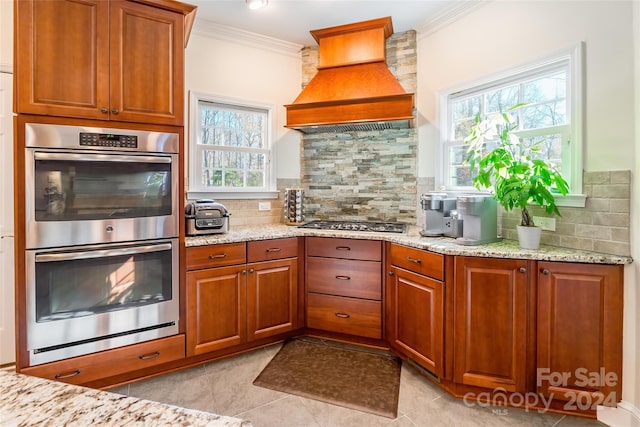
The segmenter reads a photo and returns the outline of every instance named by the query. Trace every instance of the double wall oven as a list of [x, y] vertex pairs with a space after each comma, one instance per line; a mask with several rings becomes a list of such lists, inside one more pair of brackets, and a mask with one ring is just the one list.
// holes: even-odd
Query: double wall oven
[[179, 307], [179, 261], [178, 162], [179, 134], [172, 133], [36, 123], [25, 123], [25, 245], [27, 346], [30, 366], [171, 335], [178, 333]]

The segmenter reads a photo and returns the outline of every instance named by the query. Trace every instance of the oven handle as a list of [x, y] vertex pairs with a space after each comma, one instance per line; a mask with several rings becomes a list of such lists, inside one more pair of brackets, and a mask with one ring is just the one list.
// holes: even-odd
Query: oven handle
[[35, 262], [44, 262], [63, 261], [95, 258], [128, 255], [154, 252], [170, 250], [173, 246], [169, 243], [162, 244], [141, 246], [130, 248], [110, 249], [86, 251], [80, 251], [64, 253], [59, 253], [37, 254], [35, 257]]
[[148, 163], [171, 163], [172, 161], [171, 157], [165, 156], [146, 156], [111, 154], [94, 154], [84, 153], [82, 154], [74, 153], [40, 152], [34, 152], [34, 160], [55, 160], [66, 161], [70, 160], [77, 161], [108, 161], [125, 162]]

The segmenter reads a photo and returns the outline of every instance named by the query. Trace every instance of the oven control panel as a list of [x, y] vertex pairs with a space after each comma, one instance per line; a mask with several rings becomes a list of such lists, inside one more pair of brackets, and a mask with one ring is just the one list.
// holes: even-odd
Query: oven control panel
[[91, 133], [81, 132], [79, 136], [80, 140], [79, 142], [81, 146], [115, 147], [116, 148], [138, 148], [138, 137], [134, 135], [103, 134], [101, 133]]

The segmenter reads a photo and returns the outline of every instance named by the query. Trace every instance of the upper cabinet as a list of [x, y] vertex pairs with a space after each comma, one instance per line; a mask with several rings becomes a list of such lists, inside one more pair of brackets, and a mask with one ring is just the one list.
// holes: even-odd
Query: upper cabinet
[[185, 28], [190, 29], [195, 8], [186, 4], [161, 0], [128, 1], [120, 0], [58, 0], [46, 1], [25, 0], [16, 2], [15, 67], [15, 112], [131, 122], [184, 125], [184, 64]]

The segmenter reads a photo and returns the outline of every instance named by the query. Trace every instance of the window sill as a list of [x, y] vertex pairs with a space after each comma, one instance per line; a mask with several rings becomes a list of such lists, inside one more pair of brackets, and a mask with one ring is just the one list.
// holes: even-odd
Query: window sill
[[190, 200], [206, 199], [223, 200], [240, 200], [273, 199], [278, 199], [280, 191], [248, 191], [226, 192], [217, 192], [195, 191], [187, 191], [187, 198]]
[[[585, 194], [569, 194], [564, 196], [560, 195], [555, 196], [556, 204], [559, 207], [573, 207], [584, 208], [586, 205], [586, 200], [588, 196]], [[490, 194], [485, 191], [479, 191], [472, 187], [467, 187], [469, 188], [450, 190], [436, 190], [444, 192], [448, 194], [452, 197], [457, 197], [458, 195], [479, 194]]]

